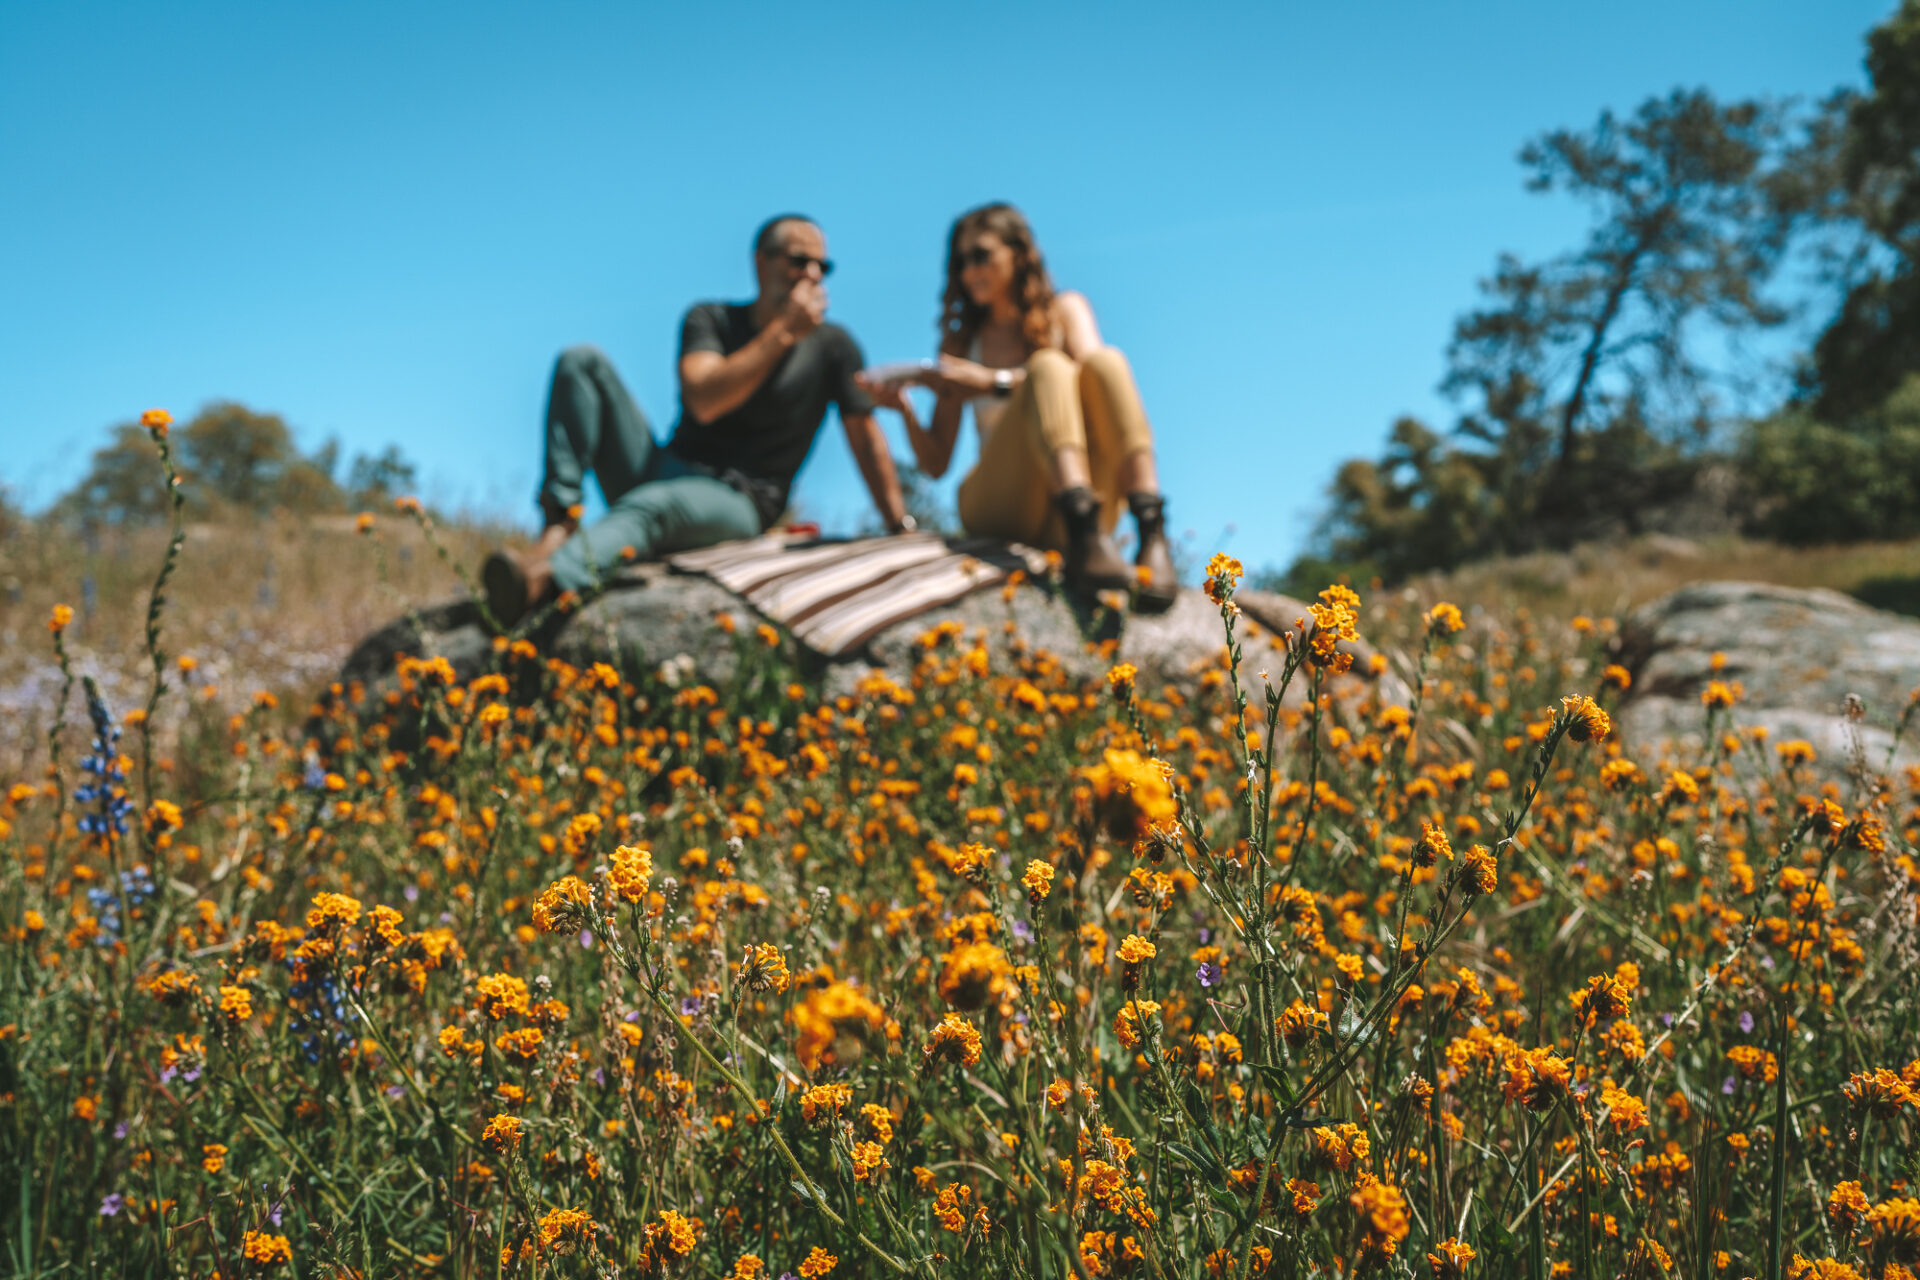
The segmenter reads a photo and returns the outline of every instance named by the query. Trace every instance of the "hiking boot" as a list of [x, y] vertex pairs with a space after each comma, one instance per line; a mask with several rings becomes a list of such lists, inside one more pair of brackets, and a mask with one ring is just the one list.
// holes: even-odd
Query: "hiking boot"
[[1082, 485], [1061, 491], [1054, 501], [1066, 527], [1065, 574], [1068, 587], [1080, 591], [1128, 590], [1134, 585], [1134, 574], [1099, 528], [1099, 504], [1094, 494]]
[[552, 581], [549, 559], [536, 548], [532, 553], [517, 553], [503, 549], [489, 553], [481, 568], [481, 581], [488, 608], [496, 624], [503, 629], [511, 629], [548, 594]]
[[1159, 493], [1141, 493], [1129, 494], [1128, 502], [1136, 523], [1138, 547], [1134, 560], [1136, 584], [1135, 610], [1144, 613], [1161, 613], [1172, 607], [1178, 594], [1177, 576], [1169, 542], [1165, 534], [1164, 499]]

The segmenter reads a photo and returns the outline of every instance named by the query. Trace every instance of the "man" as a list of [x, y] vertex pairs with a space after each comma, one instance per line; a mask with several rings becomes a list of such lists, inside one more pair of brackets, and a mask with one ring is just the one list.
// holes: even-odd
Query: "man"
[[[545, 529], [526, 552], [495, 551], [481, 570], [489, 605], [500, 625], [511, 626], [534, 605], [556, 592], [587, 589], [631, 556], [645, 558], [760, 534], [783, 513], [794, 477], [810, 451], [830, 403], [836, 406], [869, 491], [890, 532], [911, 529], [892, 459], [869, 397], [853, 380], [865, 361], [848, 331], [826, 320], [825, 276], [832, 270], [823, 233], [811, 219], [787, 213], [768, 220], [757, 232], [752, 247], [759, 294], [750, 304], [698, 303], [683, 318], [678, 369], [682, 412], [667, 445], [661, 446], [605, 355], [591, 347], [571, 347], [557, 360], [548, 400], [544, 476], [539, 496]], [[596, 475], [610, 510], [602, 520], [584, 529], [577, 522], [586, 473]]]

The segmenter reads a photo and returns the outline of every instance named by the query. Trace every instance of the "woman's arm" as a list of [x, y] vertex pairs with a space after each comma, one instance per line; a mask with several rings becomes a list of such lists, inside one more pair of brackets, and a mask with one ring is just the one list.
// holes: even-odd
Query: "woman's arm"
[[[965, 403], [964, 394], [935, 375], [887, 383], [875, 383], [856, 378], [878, 406], [900, 414], [918, 468], [931, 478], [939, 479], [950, 466]], [[937, 397], [931, 427], [922, 427], [915, 407], [907, 392], [913, 385], [931, 385], [936, 391]]]
[[959, 430], [965, 402], [957, 393], [943, 391], [937, 396], [930, 426], [922, 431], [909, 411], [904, 417], [908, 423], [909, 438], [920, 470], [931, 478], [937, 479], [943, 476], [950, 465]]
[[1073, 360], [1080, 361], [1104, 346], [1091, 306], [1085, 295], [1073, 290], [1056, 294], [1052, 305], [1054, 316], [1062, 331], [1065, 353]]

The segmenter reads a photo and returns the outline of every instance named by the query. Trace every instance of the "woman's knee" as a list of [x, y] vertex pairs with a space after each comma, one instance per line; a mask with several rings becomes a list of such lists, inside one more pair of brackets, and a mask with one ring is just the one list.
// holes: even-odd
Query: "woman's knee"
[[1089, 353], [1080, 363], [1080, 374], [1083, 379], [1107, 387], [1132, 387], [1133, 381], [1129, 362], [1119, 349], [1108, 346]]
[[1074, 361], [1062, 351], [1054, 348], [1043, 348], [1031, 354], [1026, 363], [1027, 376], [1039, 382], [1071, 379], [1077, 375], [1078, 367]]

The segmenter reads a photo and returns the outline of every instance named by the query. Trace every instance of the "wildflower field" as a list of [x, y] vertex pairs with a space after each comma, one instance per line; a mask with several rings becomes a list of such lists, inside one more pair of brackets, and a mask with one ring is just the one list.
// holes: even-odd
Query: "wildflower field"
[[[1911, 1277], [1920, 1267], [1920, 1002], [1913, 1001], [1920, 779], [1743, 729], [1736, 686], [1701, 689], [1702, 749], [1689, 755], [1617, 740], [1609, 715], [1632, 676], [1608, 662], [1609, 624], [1370, 601], [1329, 586], [1288, 635], [1282, 669], [1248, 670], [1238, 662], [1237, 563], [1216, 556], [1204, 588], [1221, 610], [1221, 651], [1193, 692], [1148, 687], [1125, 665], [1087, 686], [1042, 652], [1005, 662], [961, 627], [930, 625], [913, 675], [823, 699], [773, 629], [739, 626], [729, 687], [687, 686], [650, 670], [572, 669], [502, 635], [492, 670], [462, 685], [433, 653], [404, 657], [394, 693], [319, 686], [312, 707], [266, 697], [216, 713], [190, 695], [165, 601], [181, 540], [154, 567], [140, 696], [116, 706], [67, 648], [64, 605], [41, 635], [61, 675], [37, 765], [0, 794], [0, 1236], [12, 1275], [928, 1277]], [[1408, 704], [1329, 694], [1359, 632], [1405, 661]], [[153, 414], [157, 484], [167, 478], [165, 414]], [[1866, 711], [1904, 728], [1913, 707]], [[369, 523], [369, 558], [395, 518]]]

